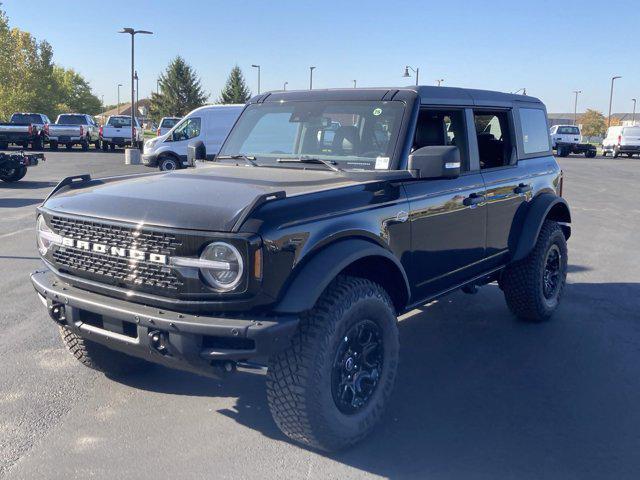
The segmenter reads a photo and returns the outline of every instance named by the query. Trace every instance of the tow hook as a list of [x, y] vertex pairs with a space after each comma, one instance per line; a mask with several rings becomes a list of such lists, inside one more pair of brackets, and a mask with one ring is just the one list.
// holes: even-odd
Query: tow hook
[[66, 324], [66, 314], [64, 305], [60, 303], [51, 303], [48, 307], [48, 311], [51, 318], [57, 323], [62, 325]]
[[162, 355], [169, 355], [169, 350], [168, 346], [169, 344], [167, 334], [161, 331], [157, 330], [151, 330], [148, 334], [150, 341], [150, 346], [156, 351]]

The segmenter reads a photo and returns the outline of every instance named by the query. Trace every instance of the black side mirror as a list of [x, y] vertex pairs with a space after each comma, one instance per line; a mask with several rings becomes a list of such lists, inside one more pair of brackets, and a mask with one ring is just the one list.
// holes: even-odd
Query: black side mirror
[[456, 178], [460, 175], [461, 165], [460, 150], [455, 146], [427, 146], [419, 149], [410, 154], [408, 160], [408, 168], [416, 178], [424, 179], [429, 178], [433, 179], [440, 178]]
[[206, 151], [206, 147], [202, 141], [195, 141], [197, 142], [190, 143], [187, 148], [187, 158], [189, 166], [194, 166], [196, 161], [203, 161], [207, 160]]

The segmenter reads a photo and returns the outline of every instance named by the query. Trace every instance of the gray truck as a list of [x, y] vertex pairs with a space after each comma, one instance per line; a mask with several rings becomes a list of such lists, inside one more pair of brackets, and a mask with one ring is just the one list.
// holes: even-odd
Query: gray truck
[[46, 133], [46, 128], [50, 121], [48, 117], [44, 114], [38, 113], [28, 113], [16, 112], [11, 117], [9, 123], [0, 123], [0, 149], [7, 149], [10, 144], [18, 145], [26, 149], [30, 146], [34, 150], [38, 150], [42, 149], [47, 140]]
[[90, 115], [84, 114], [71, 113], [59, 115], [55, 124], [51, 124], [45, 127], [50, 148], [56, 150], [59, 145], [64, 145], [68, 149], [72, 149], [74, 145], [80, 145], [83, 151], [88, 150], [90, 143], [94, 145], [96, 149], [100, 148], [99, 127]]

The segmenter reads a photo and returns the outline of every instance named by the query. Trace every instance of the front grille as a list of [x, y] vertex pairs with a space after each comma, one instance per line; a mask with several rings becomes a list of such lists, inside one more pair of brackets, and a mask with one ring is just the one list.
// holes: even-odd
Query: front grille
[[[141, 287], [145, 289], [177, 291], [184, 284], [179, 277], [169, 268], [164, 265], [145, 261], [134, 261], [130, 259], [71, 247], [61, 247], [53, 252], [52, 259], [59, 268], [65, 269], [76, 275], [123, 287]], [[121, 248], [131, 249], [171, 256], [183, 243], [170, 233], [147, 230], [124, 226], [106, 224], [92, 221], [54, 216], [50, 218], [50, 225], [55, 232], [64, 237]]]

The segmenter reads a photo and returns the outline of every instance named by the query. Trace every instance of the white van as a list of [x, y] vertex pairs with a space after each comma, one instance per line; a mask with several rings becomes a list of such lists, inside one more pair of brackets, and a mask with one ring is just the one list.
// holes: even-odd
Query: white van
[[608, 128], [606, 137], [602, 142], [603, 155], [605, 156], [610, 152], [615, 159], [621, 154], [626, 154], [630, 157], [635, 154], [640, 154], [640, 126], [616, 126]]
[[187, 146], [199, 140], [203, 142], [206, 148], [207, 158], [213, 158], [218, 152], [228, 133], [243, 109], [244, 105], [231, 104], [233, 105], [214, 105], [197, 108], [191, 112], [165, 134], [145, 142], [142, 158], [142, 163], [151, 167], [158, 166], [160, 170], [173, 170], [187, 167]]

